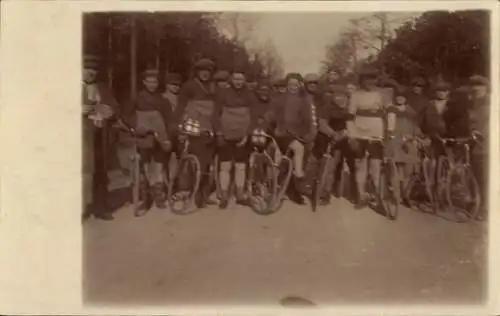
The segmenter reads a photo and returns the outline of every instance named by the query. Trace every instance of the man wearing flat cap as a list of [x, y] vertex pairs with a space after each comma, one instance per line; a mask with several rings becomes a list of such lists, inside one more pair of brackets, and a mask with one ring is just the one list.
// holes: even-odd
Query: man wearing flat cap
[[324, 76], [319, 84], [320, 90], [324, 91], [328, 90], [328, 87], [332, 87], [340, 84], [341, 74], [340, 76], [341, 71], [342, 70], [336, 67], [330, 67]]
[[422, 132], [429, 136], [437, 135], [441, 137], [445, 137], [447, 133], [447, 129], [446, 122], [448, 118], [450, 107], [450, 100], [449, 96], [451, 88], [449, 83], [442, 81], [438, 81], [433, 83], [430, 89], [430, 94], [431, 98], [425, 108], [422, 119]]
[[214, 80], [218, 89], [225, 89], [230, 87], [230, 82], [229, 84], [230, 78], [230, 74], [228, 71], [222, 70], [218, 70], [214, 75]]
[[246, 167], [251, 151], [248, 140], [256, 125], [258, 116], [257, 100], [254, 92], [246, 84], [245, 72], [240, 68], [235, 68], [231, 74], [230, 88], [225, 89], [219, 92], [216, 103], [214, 126], [217, 138], [218, 154], [220, 165], [219, 175], [221, 194], [221, 201], [220, 208], [225, 209], [228, 205], [229, 197], [229, 192], [231, 181], [231, 172], [234, 167], [234, 179], [232, 179], [236, 189], [236, 203], [246, 205], [248, 201], [245, 190], [246, 176]]
[[286, 92], [286, 81], [283, 77], [282, 79], [279, 79], [274, 82], [274, 86], [273, 84], [275, 94], [278, 95], [285, 94]]
[[106, 220], [113, 220], [111, 210], [108, 210], [106, 203], [108, 178], [107, 177], [107, 169], [106, 152], [108, 151], [107, 126], [107, 122], [112, 116], [118, 112], [118, 105], [107, 85], [97, 81], [99, 58], [92, 55], [86, 55], [83, 59], [83, 81], [82, 85], [83, 143], [83, 187], [84, 217], [93, 216], [99, 219]]
[[447, 81], [440, 80], [431, 84], [430, 91], [431, 99], [423, 111], [422, 115], [421, 128], [423, 133], [431, 138], [432, 144], [431, 149], [429, 153], [431, 161], [429, 175], [434, 175], [438, 157], [445, 154], [442, 144], [435, 136], [443, 138], [448, 137], [452, 138], [463, 137], [468, 137], [466, 112], [464, 111], [465, 107], [455, 98], [450, 97], [451, 86]]
[[468, 112], [469, 126], [470, 132], [480, 136], [480, 142], [473, 147], [471, 161], [474, 174], [477, 180], [480, 190], [482, 199], [481, 212], [477, 215], [479, 220], [485, 219], [487, 215], [488, 187], [488, 158], [489, 152], [488, 148], [489, 140], [489, 121], [490, 111], [489, 80], [485, 77], [478, 75], [474, 75], [469, 78], [470, 96], [469, 104], [467, 108]]
[[271, 99], [272, 93], [271, 87], [271, 83], [268, 79], [264, 78], [259, 81], [256, 91], [255, 91], [257, 99], [258, 117], [259, 124], [263, 124], [266, 112], [270, 110]]
[[[194, 72], [193, 78], [184, 83], [180, 90], [177, 109], [174, 115], [176, 126], [182, 125], [187, 120], [196, 121], [199, 125], [201, 130], [205, 132], [214, 132], [216, 88], [213, 79], [213, 75], [216, 69], [216, 64], [211, 60], [206, 58], [202, 58], [195, 63], [193, 68]], [[197, 137], [192, 137], [190, 140], [189, 152], [194, 155], [199, 159], [202, 175], [199, 189], [196, 198], [196, 205], [201, 208], [205, 207], [208, 204], [217, 204], [210, 198], [211, 190], [211, 176], [210, 167], [213, 161], [215, 149], [213, 138], [204, 134]], [[179, 195], [185, 195], [187, 192], [189, 177], [183, 177], [178, 185], [180, 189]]]
[[146, 180], [141, 189], [142, 193], [143, 202], [134, 215], [141, 216], [147, 213], [150, 209], [154, 202], [158, 208], [165, 208], [164, 184], [162, 175], [164, 167], [163, 165], [165, 154], [171, 151], [171, 145], [169, 137], [167, 133], [169, 123], [172, 117], [172, 113], [171, 106], [158, 90], [159, 84], [159, 72], [155, 69], [146, 69], [142, 75], [142, 81], [143, 87], [136, 97], [127, 104], [127, 118], [128, 122], [131, 126], [135, 126], [136, 130], [139, 134], [144, 134], [148, 132], [153, 132], [157, 134], [158, 139], [156, 141], [154, 136], [149, 136], [139, 139], [138, 144], [139, 153], [141, 157], [141, 161], [144, 165], [145, 175]]
[[174, 112], [177, 106], [178, 100], [178, 96], [182, 82], [182, 78], [180, 74], [176, 73], [167, 73], [165, 79], [166, 83], [166, 87], [165, 91], [162, 95], [170, 106], [170, 107], [173, 113]]
[[414, 76], [410, 82], [411, 88], [407, 95], [407, 102], [409, 106], [411, 106], [417, 115], [417, 121], [420, 127], [422, 123], [422, 116], [426, 106], [429, 102], [428, 98], [425, 94], [425, 89], [427, 85], [426, 81], [423, 77], [419, 76]]
[[303, 79], [299, 73], [290, 73], [286, 76], [287, 88], [287, 93], [278, 96], [272, 100], [271, 111], [266, 113], [266, 126], [275, 126], [274, 135], [276, 139], [281, 153], [285, 153], [289, 149], [294, 153], [293, 157], [294, 181], [290, 183], [289, 199], [298, 204], [304, 204], [305, 201], [302, 195], [307, 193], [306, 181], [304, 167], [304, 158], [306, 151], [306, 147], [312, 145], [317, 131], [317, 123], [315, 119], [315, 111], [307, 98], [302, 85]]
[[[318, 112], [319, 120], [318, 128], [319, 132], [316, 138], [313, 154], [319, 161], [323, 155], [328, 145], [332, 140], [336, 140], [335, 146], [332, 150], [331, 154], [333, 158], [326, 172], [330, 173], [327, 182], [325, 192], [321, 192], [322, 200], [322, 204], [330, 204], [331, 194], [337, 191], [334, 185], [337, 187], [339, 183], [341, 169], [339, 165], [343, 163], [344, 159], [349, 159], [348, 154], [348, 147], [346, 135], [346, 121], [351, 117], [347, 110], [350, 94], [347, 88], [341, 85], [333, 85], [328, 88], [330, 96], [326, 96], [323, 102], [323, 105]], [[354, 161], [348, 161], [349, 166], [352, 170], [351, 175], [354, 176]]]

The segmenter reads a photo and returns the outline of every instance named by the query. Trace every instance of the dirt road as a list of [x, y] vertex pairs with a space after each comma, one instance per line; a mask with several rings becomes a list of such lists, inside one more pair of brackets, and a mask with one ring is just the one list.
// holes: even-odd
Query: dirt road
[[288, 204], [278, 213], [267, 217], [259, 216], [240, 206], [224, 210], [213, 207], [185, 217], [154, 209], [143, 218], [134, 218], [130, 206], [119, 209], [113, 222], [87, 221], [84, 226], [84, 290], [87, 304], [121, 303], [126, 304], [264, 304], [279, 305], [287, 296], [298, 296], [319, 305], [359, 303], [479, 303], [485, 296], [486, 231], [482, 223], [457, 224], [404, 208], [398, 221], [392, 222], [368, 209], [355, 211], [346, 200], [337, 200], [329, 208], [320, 208], [316, 214], [304, 207]]

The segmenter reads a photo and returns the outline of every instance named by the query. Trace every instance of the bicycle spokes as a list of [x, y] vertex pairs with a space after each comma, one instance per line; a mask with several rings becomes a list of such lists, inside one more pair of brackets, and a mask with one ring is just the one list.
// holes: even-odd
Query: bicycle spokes
[[480, 197], [477, 183], [470, 169], [462, 167], [456, 167], [451, 170], [448, 175], [447, 198], [449, 206], [458, 218], [459, 221], [465, 221], [476, 216], [479, 210], [480, 202]]

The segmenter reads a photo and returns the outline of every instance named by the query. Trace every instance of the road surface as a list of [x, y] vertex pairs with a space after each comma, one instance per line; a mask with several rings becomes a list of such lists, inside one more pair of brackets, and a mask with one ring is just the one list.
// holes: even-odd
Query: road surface
[[287, 203], [279, 213], [269, 216], [258, 216], [246, 208], [233, 206], [225, 211], [212, 207], [190, 215], [182, 216], [155, 209], [142, 218], [135, 218], [129, 205], [118, 210], [115, 221], [103, 222], [92, 219], [84, 224], [84, 294], [86, 304], [163, 304], [168, 305], [243, 304], [278, 305], [292, 295], [322, 306], [331, 304], [406, 303], [481, 303], [486, 294], [486, 224], [476, 222], [458, 224], [404, 208], [398, 221], [392, 222], [368, 209], [356, 210], [345, 200], [339, 199], [327, 208], [321, 208], [315, 214], [308, 208]]

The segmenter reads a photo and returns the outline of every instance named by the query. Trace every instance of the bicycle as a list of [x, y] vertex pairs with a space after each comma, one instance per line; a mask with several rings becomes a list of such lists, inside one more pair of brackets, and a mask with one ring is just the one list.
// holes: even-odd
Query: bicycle
[[449, 148], [446, 152], [446, 156], [441, 157], [441, 165], [438, 165], [438, 181], [443, 184], [438, 185], [441, 199], [441, 206], [443, 206], [445, 211], [449, 211], [453, 213], [456, 221], [461, 222], [465, 222], [477, 216], [480, 209], [481, 199], [481, 195], [479, 191], [479, 186], [471, 168], [470, 155], [471, 145], [479, 142], [480, 135], [473, 134], [469, 137], [457, 138], [436, 138]]
[[253, 148], [249, 158], [247, 181], [247, 190], [251, 208], [259, 215], [269, 215], [276, 212], [280, 209], [272, 206], [278, 195], [278, 177], [275, 162], [266, 150], [266, 145], [270, 140], [273, 141], [272, 137], [262, 130], [256, 129], [251, 137]]
[[[414, 137], [404, 137], [403, 141], [407, 143], [414, 143], [417, 147], [419, 158], [419, 162], [415, 164], [409, 177], [409, 181], [403, 189], [403, 196], [410, 208], [415, 208], [422, 210], [426, 207], [435, 212], [436, 207], [438, 207], [433, 190], [432, 178], [429, 175], [429, 169], [430, 159], [427, 152], [428, 143], [429, 139], [425, 137], [416, 136]], [[427, 204], [423, 202], [427, 200]]]
[[[183, 123], [178, 126], [180, 131], [179, 135], [180, 151], [178, 155], [176, 167], [169, 182], [167, 198], [167, 202], [171, 211], [175, 214], [182, 215], [193, 213], [198, 209], [196, 206], [196, 196], [199, 189], [201, 178], [201, 167], [199, 159], [194, 155], [189, 153], [190, 138], [206, 136], [213, 137], [213, 133], [206, 131], [202, 131], [198, 122], [194, 120], [188, 119]], [[188, 178], [190, 185], [188, 189], [183, 188], [182, 192], [177, 190], [177, 184], [181, 174]], [[181, 202], [181, 206], [179, 207], [177, 202]]]
[[282, 206], [284, 202], [286, 193], [292, 176], [293, 170], [292, 150], [288, 148], [283, 156], [281, 153], [279, 147], [275, 138], [267, 134], [269, 141], [270, 139], [271, 148], [267, 148], [271, 151], [271, 156], [274, 157], [273, 161], [274, 161], [276, 184], [277, 188], [276, 193], [270, 207], [272, 210], [272, 212], [277, 212]]
[[[331, 138], [321, 158], [317, 171], [317, 175], [313, 183], [311, 196], [312, 196], [311, 206], [313, 212], [316, 212], [319, 203], [325, 192], [330, 194], [326, 187], [328, 179], [328, 174], [326, 169], [329, 164], [333, 158], [331, 153], [336, 143], [341, 140], [337, 138]], [[341, 138], [345, 136], [345, 133], [339, 136]]]
[[[373, 193], [376, 195], [371, 198], [372, 202], [375, 202], [376, 206], [382, 207], [386, 217], [391, 220], [396, 220], [399, 212], [399, 207], [401, 203], [401, 192], [398, 173], [396, 165], [392, 157], [384, 155], [381, 164], [378, 191]], [[390, 136], [386, 138], [374, 138], [367, 141], [372, 142], [380, 143], [383, 147], [385, 141], [392, 140], [394, 136]], [[370, 181], [367, 182], [373, 189], [375, 186], [372, 178], [370, 175]]]
[[[135, 216], [140, 216], [139, 212], [141, 208], [141, 186], [146, 180], [144, 165], [141, 160], [141, 157], [138, 151], [138, 142], [140, 138], [144, 138], [148, 136], [154, 136], [155, 140], [159, 141], [158, 133], [150, 130], [142, 133], [138, 133], [135, 128], [131, 127], [121, 120], [120, 120], [115, 123], [114, 127], [125, 132], [132, 137], [132, 148], [133, 154], [129, 157], [132, 163], [131, 170], [132, 202]], [[169, 179], [164, 170], [162, 175], [164, 183], [166, 183], [168, 188]]]

